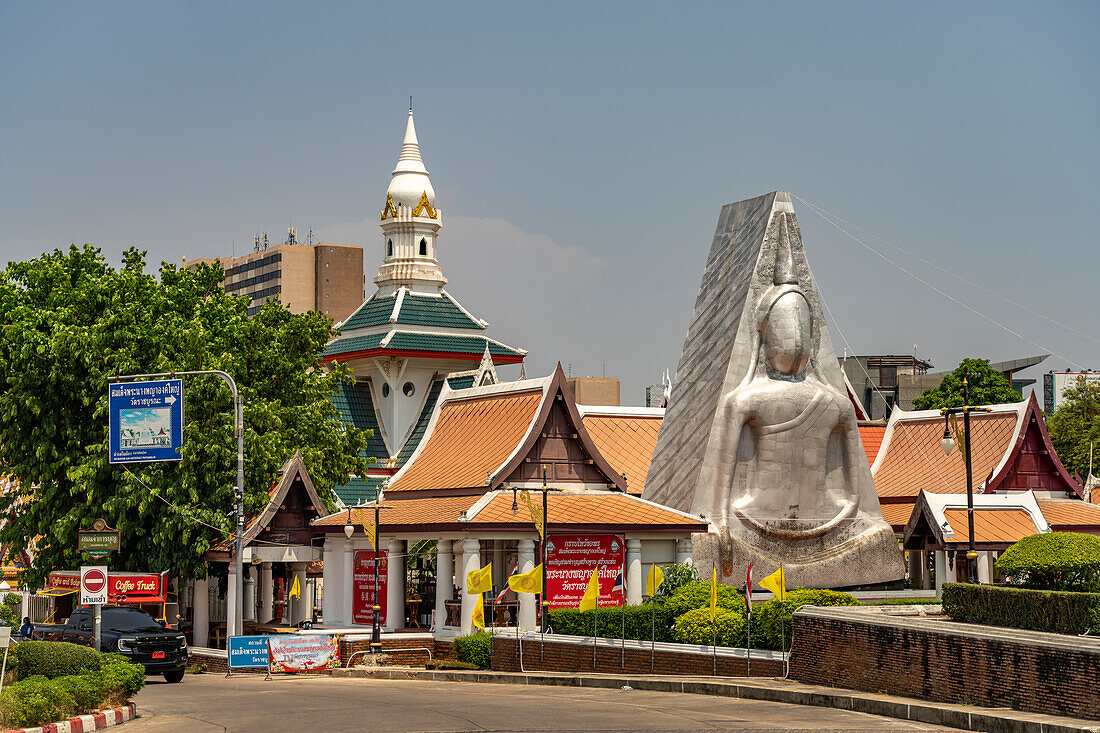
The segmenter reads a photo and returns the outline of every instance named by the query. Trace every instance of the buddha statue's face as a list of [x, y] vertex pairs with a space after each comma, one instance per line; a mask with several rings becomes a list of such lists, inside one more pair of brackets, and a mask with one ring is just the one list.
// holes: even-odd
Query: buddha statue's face
[[802, 373], [808, 363], [812, 336], [812, 321], [808, 303], [800, 292], [788, 292], [780, 297], [773, 305], [767, 317], [763, 334], [763, 347], [767, 366], [772, 372], [789, 376], [796, 376]]

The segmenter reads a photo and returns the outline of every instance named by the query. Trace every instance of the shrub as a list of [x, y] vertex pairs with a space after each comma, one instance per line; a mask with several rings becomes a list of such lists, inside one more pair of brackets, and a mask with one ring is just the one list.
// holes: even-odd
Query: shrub
[[677, 618], [672, 630], [672, 636], [675, 641], [694, 644], [711, 645], [714, 639], [719, 646], [736, 647], [744, 646], [746, 622], [744, 615], [737, 611], [718, 608], [713, 626], [710, 617], [710, 607], [690, 610]]
[[127, 701], [141, 689], [145, 683], [146, 674], [143, 666], [129, 662], [126, 658], [116, 654], [105, 655], [105, 663], [100, 673], [103, 685], [113, 700], [121, 702]]
[[20, 607], [22, 603], [22, 597], [19, 593], [9, 592], [4, 596], [3, 601], [4, 606], [11, 608]]
[[[671, 641], [670, 626], [673, 619], [666, 604], [657, 603], [639, 606], [611, 607], [598, 609], [597, 635], [610, 638], [620, 638], [623, 632], [624, 615], [625, 617], [625, 638], [634, 640], [649, 641], [655, 632], [657, 641]], [[574, 609], [549, 610], [549, 624], [554, 633], [581, 636], [591, 636], [593, 631], [593, 612], [581, 612]]]
[[942, 601], [944, 613], [956, 621], [1010, 627], [1065, 634], [1082, 634], [1089, 630], [1100, 631], [1100, 593], [1090, 593], [1038, 590], [1000, 586], [953, 583], [943, 585]]
[[655, 592], [654, 599], [666, 599], [682, 586], [686, 584], [699, 579], [696, 567], [691, 563], [679, 563], [671, 565], [662, 566], [663, 580]]
[[454, 647], [456, 655], [459, 661], [473, 664], [479, 669], [489, 669], [491, 662], [491, 636], [486, 633], [476, 633], [458, 637], [454, 641]]
[[[702, 608], [709, 609], [711, 589], [711, 581], [694, 581], [685, 584], [676, 590], [665, 603], [671, 617], [675, 619], [690, 610]], [[720, 583], [717, 587], [717, 606], [729, 610], [745, 607], [743, 597], [735, 590], [729, 586]]]
[[75, 711], [89, 711], [101, 707], [107, 698], [108, 691], [101, 674], [86, 674], [70, 675], [55, 678], [52, 683], [72, 699]]
[[64, 688], [42, 675], [34, 675], [6, 687], [0, 697], [0, 713], [6, 728], [27, 728], [50, 722], [58, 721], [68, 717], [76, 711], [74, 699]]
[[1001, 554], [996, 563], [997, 571], [1010, 578], [1012, 584], [1037, 589], [1073, 591], [1100, 591], [1100, 537], [1081, 533], [1053, 532], [1025, 537], [1011, 546]]
[[789, 650], [791, 642], [791, 621], [793, 612], [803, 605], [828, 606], [844, 606], [859, 605], [858, 601], [850, 594], [829, 590], [800, 588], [786, 593], [786, 600], [782, 602], [774, 598], [758, 607], [754, 607], [751, 632], [753, 647], [777, 650]]
[[38, 674], [50, 679], [79, 673], [90, 670], [99, 670], [103, 665], [103, 655], [91, 648], [66, 642], [24, 641], [12, 647], [18, 679], [24, 679]]

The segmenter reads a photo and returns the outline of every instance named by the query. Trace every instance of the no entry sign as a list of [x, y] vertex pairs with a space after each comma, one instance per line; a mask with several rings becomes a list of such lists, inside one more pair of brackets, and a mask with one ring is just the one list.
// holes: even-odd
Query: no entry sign
[[108, 600], [108, 583], [107, 568], [103, 566], [82, 566], [80, 574], [81, 605], [107, 604]]

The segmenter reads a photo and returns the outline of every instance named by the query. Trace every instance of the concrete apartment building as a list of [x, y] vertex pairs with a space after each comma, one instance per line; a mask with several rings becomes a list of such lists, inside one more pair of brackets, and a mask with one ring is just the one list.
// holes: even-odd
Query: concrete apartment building
[[227, 293], [250, 297], [249, 316], [254, 315], [269, 297], [277, 296], [292, 312], [301, 313], [311, 310], [322, 312], [338, 323], [346, 318], [363, 303], [364, 297], [363, 250], [361, 246], [330, 244], [302, 245], [297, 242], [295, 232], [291, 228], [286, 243], [263, 248], [243, 256], [187, 260], [184, 265], [192, 268], [203, 263], [209, 264], [220, 263], [226, 274], [223, 286]]

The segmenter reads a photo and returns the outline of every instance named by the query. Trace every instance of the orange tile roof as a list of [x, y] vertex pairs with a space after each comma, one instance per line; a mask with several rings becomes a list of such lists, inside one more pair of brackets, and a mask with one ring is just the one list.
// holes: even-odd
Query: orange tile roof
[[[892, 429], [889, 440], [879, 466], [872, 476], [880, 497], [916, 497], [922, 489], [937, 493], [966, 493], [965, 465], [962, 452], [958, 447], [949, 456], [944, 454], [940, 446], [944, 428], [943, 417], [898, 420]], [[973, 477], [976, 490], [1002, 461], [1015, 442], [1017, 415], [1014, 411], [974, 416], [971, 419]]]
[[1040, 500], [1038, 504], [1045, 519], [1056, 530], [1060, 527], [1093, 527], [1095, 532], [1100, 533], [1100, 506], [1077, 500]]
[[479, 398], [449, 401], [442, 406], [435, 425], [419, 453], [394, 479], [389, 488], [390, 492], [484, 487], [487, 474], [499, 468], [518, 447], [526, 434], [543, 398], [542, 390], [506, 393]]
[[[449, 497], [429, 497], [414, 499], [390, 501], [384, 499], [385, 508], [379, 509], [380, 521], [384, 533], [386, 527], [428, 524], [450, 524], [459, 522], [460, 512], [470, 509], [481, 497], [477, 496], [451, 496]], [[348, 521], [348, 511], [344, 510], [315, 521], [313, 526], [332, 527], [343, 527]], [[351, 510], [351, 523], [360, 532], [363, 518], [374, 521], [374, 509], [368, 506], [364, 508]]]
[[905, 503], [885, 503], [881, 504], [881, 508], [884, 520], [893, 527], [895, 531], [899, 531], [905, 527], [909, 520], [912, 514], [914, 506], [914, 502], [907, 502]]
[[[582, 494], [550, 493], [548, 511], [552, 533], [555, 527], [573, 525], [645, 525], [649, 527], [699, 525], [697, 531], [703, 531], [706, 523], [621, 493], [605, 492]], [[495, 497], [471, 519], [471, 524], [525, 523], [528, 519], [523, 513], [524, 509], [521, 504], [520, 513], [515, 516], [512, 512], [512, 497], [509, 491]], [[536, 502], [541, 502], [541, 497], [535, 496]]]
[[886, 430], [886, 425], [859, 425], [858, 430], [865, 450], [869, 465], [873, 464], [878, 453]]
[[615, 470], [626, 475], [628, 492], [635, 495], [641, 495], [662, 421], [660, 416], [584, 415], [582, 422], [597, 448], [610, 463]]
[[[975, 543], [1013, 543], [1027, 536], [1037, 534], [1038, 530], [1035, 526], [1028, 512], [1021, 509], [998, 509], [976, 508], [974, 513], [975, 533]], [[948, 509], [943, 513], [954, 534], [952, 543], [969, 543], [968, 512], [964, 509]]]

